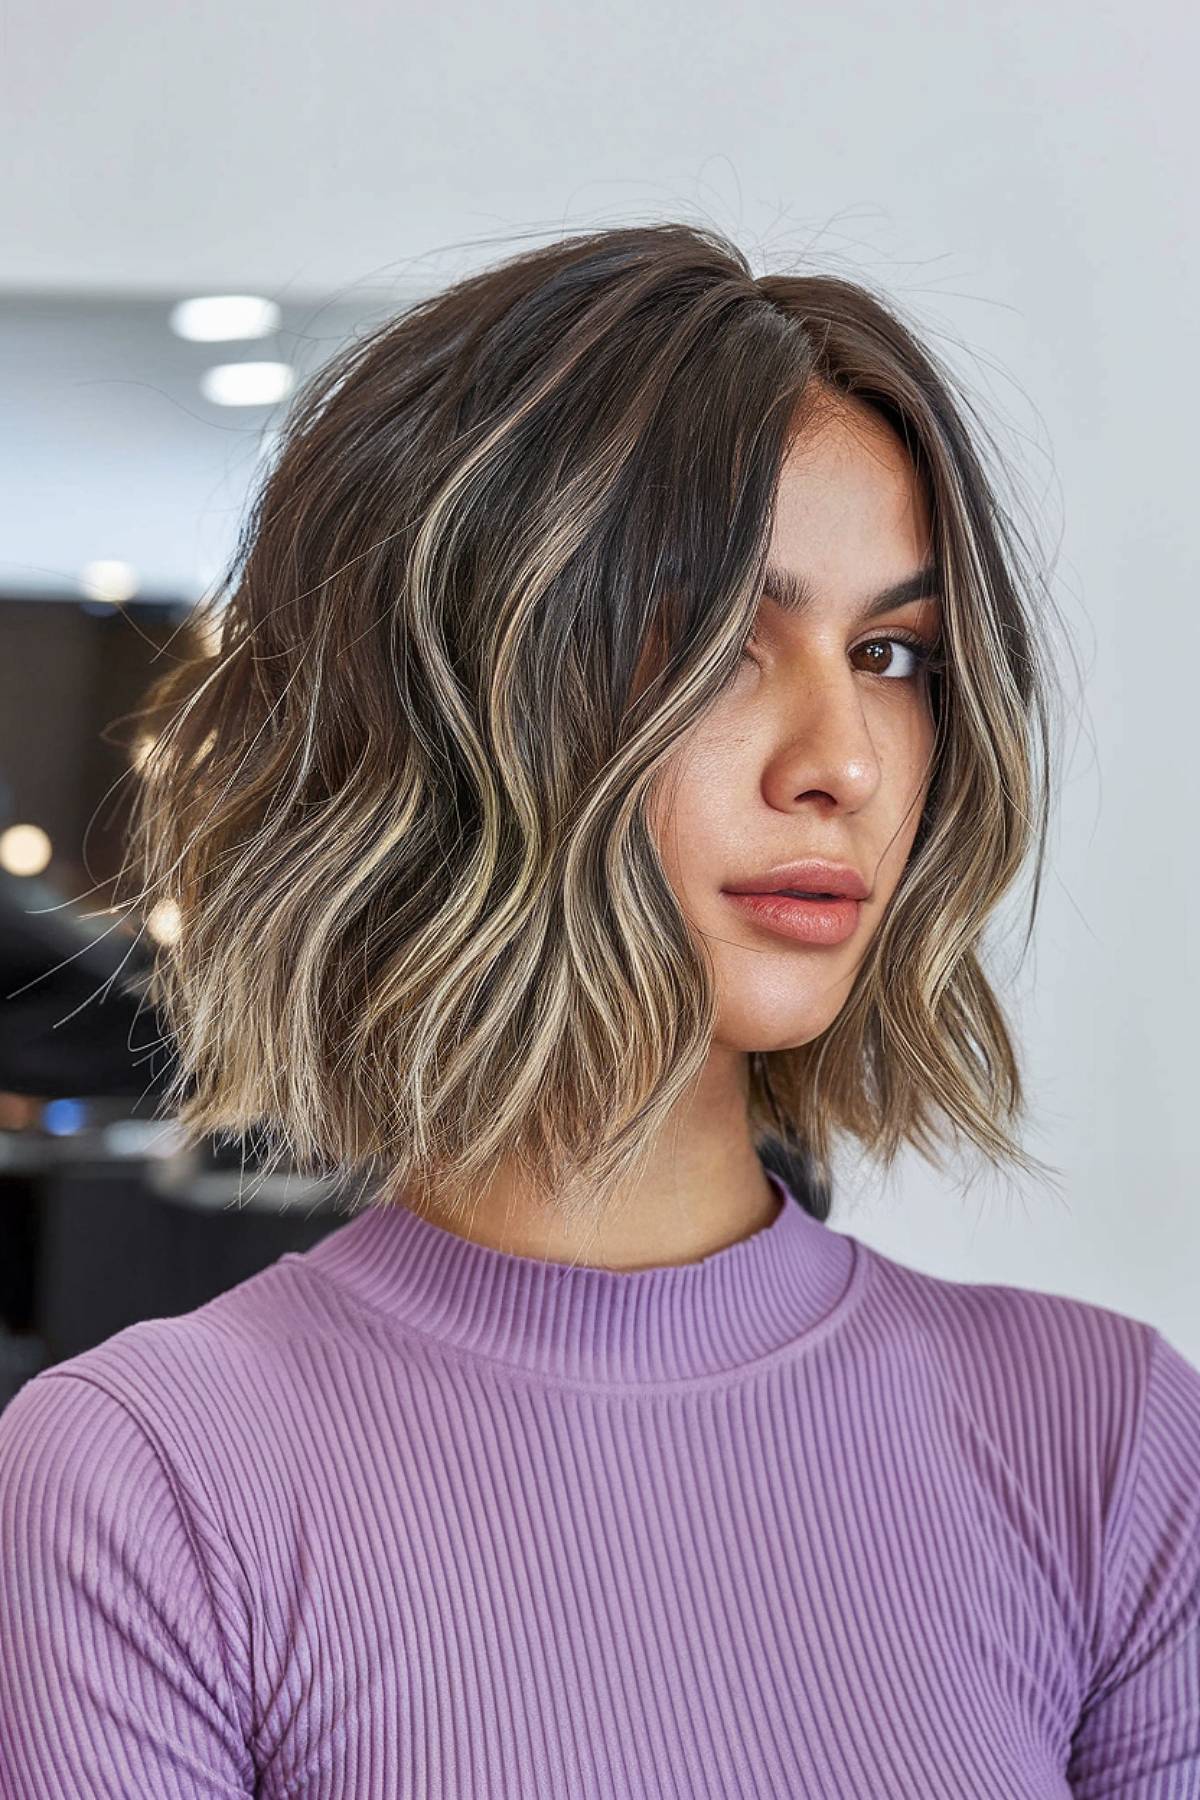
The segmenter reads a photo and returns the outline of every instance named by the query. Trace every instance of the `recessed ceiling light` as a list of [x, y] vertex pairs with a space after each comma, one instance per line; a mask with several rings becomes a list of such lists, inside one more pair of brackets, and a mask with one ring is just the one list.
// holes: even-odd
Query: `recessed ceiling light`
[[52, 857], [51, 841], [43, 828], [31, 823], [18, 823], [7, 828], [0, 836], [0, 867], [11, 874], [26, 877], [37, 875], [47, 867]]
[[170, 945], [179, 941], [181, 918], [178, 903], [171, 899], [163, 899], [156, 904], [146, 918], [146, 926], [151, 936], [158, 942], [165, 945]]
[[254, 361], [217, 365], [207, 370], [201, 378], [200, 386], [205, 398], [218, 405], [271, 405], [286, 397], [293, 385], [294, 371], [291, 365], [281, 362]]
[[80, 572], [79, 578], [82, 589], [90, 600], [118, 604], [131, 598], [138, 590], [137, 573], [128, 562], [112, 559], [90, 561]]
[[261, 338], [278, 330], [281, 315], [279, 306], [269, 299], [247, 295], [225, 295], [193, 298], [179, 303], [170, 312], [170, 327], [177, 335], [192, 341], [209, 342]]

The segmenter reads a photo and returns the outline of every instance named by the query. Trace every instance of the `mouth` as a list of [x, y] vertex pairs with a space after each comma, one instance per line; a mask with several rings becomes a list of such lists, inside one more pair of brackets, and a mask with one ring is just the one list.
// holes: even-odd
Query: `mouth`
[[793, 890], [774, 890], [755, 893], [727, 892], [727, 898], [758, 927], [775, 935], [810, 945], [829, 947], [843, 943], [858, 931], [862, 902], [844, 895]]
[[853, 863], [841, 863], [822, 857], [808, 857], [765, 869], [761, 875], [738, 881], [736, 886], [731, 885], [724, 891], [733, 894], [773, 895], [794, 898], [835, 902], [844, 900], [863, 901], [871, 898], [871, 884]]

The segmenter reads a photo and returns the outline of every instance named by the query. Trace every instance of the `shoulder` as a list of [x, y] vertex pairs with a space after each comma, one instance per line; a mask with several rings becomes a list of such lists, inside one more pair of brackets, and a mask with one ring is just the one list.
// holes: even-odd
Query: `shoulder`
[[1101, 1304], [1057, 1292], [1010, 1284], [960, 1281], [923, 1272], [860, 1243], [869, 1268], [871, 1312], [894, 1352], [927, 1361], [968, 1396], [1017, 1409], [1086, 1406], [1094, 1424], [1103, 1414], [1115, 1431], [1135, 1434], [1145, 1406], [1153, 1364], [1167, 1342], [1151, 1323]]
[[1072, 1296], [1004, 1283], [970, 1283], [927, 1274], [860, 1244], [869, 1272], [866, 1312], [882, 1348], [911, 1391], [922, 1392], [988, 1444], [992, 1457], [1044, 1507], [1066, 1510], [1081, 1528], [1086, 1520], [1094, 1538], [1120, 1525], [1120, 1508], [1144, 1456], [1161, 1454], [1153, 1435], [1158, 1409], [1168, 1403], [1190, 1415], [1189, 1431], [1200, 1436], [1200, 1373], [1154, 1325], [1120, 1310]]
[[350, 1379], [346, 1364], [361, 1324], [337, 1289], [311, 1274], [301, 1257], [286, 1256], [190, 1312], [138, 1321], [90, 1348], [41, 1371], [26, 1382], [0, 1415], [0, 1461], [11, 1480], [37, 1453], [45, 1478], [68, 1479], [68, 1463], [88, 1458], [90, 1438], [123, 1445], [123, 1458], [107, 1459], [113, 1505], [121, 1502], [122, 1470], [157, 1471], [160, 1481], [174, 1489], [186, 1514], [204, 1514], [222, 1489], [236, 1494], [251, 1466], [257, 1483], [267, 1474], [268, 1449], [290, 1417], [299, 1420], [322, 1388]]
[[[860, 1243], [870, 1274], [867, 1310], [879, 1340], [903, 1379], [928, 1395], [988, 1459], [996, 1479], [1011, 1484], [1071, 1547], [1073, 1558], [1092, 1563], [1110, 1604], [1122, 1581], [1145, 1579], [1150, 1562], [1189, 1555], [1200, 1571], [1200, 1371], [1157, 1327], [1128, 1313], [1080, 1298], [1010, 1284], [961, 1282], [920, 1272]], [[1132, 1572], [1139, 1553], [1148, 1567]], [[1200, 1583], [1200, 1572], [1179, 1578]]]
[[212, 1405], [219, 1389], [288, 1378], [297, 1362], [320, 1341], [352, 1335], [362, 1320], [333, 1285], [320, 1280], [303, 1255], [289, 1253], [190, 1311], [140, 1320], [90, 1348], [56, 1364], [43, 1374], [72, 1375], [113, 1392], [133, 1407]]

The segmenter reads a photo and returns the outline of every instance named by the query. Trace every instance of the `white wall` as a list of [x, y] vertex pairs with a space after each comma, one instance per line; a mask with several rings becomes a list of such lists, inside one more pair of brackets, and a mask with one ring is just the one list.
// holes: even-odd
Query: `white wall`
[[[1197, 1106], [1197, 560], [1193, 535], [1197, 403], [1196, 12], [1159, 1], [1133, 8], [1070, 0], [963, 6], [611, 3], [592, 9], [526, 4], [409, 9], [319, 0], [290, 9], [237, 0], [184, 9], [123, 0], [99, 8], [20, 8], [7, 19], [0, 280], [12, 293], [111, 290], [149, 300], [229, 288], [375, 304], [381, 288], [425, 288], [517, 246], [522, 236], [674, 214], [706, 219], [737, 236], [761, 267], [810, 259], [884, 282], [960, 362], [1004, 422], [1059, 549], [1057, 597], [1077, 635], [1087, 683], [1071, 741], [1036, 947], [1020, 986], [1035, 1151], [1063, 1170], [1063, 1195], [983, 1181], [966, 1195], [913, 1157], [886, 1190], [850, 1167], [834, 1221], [918, 1266], [971, 1280], [1007, 1280], [1089, 1298], [1150, 1319], [1200, 1362], [1200, 1185], [1193, 1127]], [[44, 372], [47, 412], [36, 430], [37, 383], [23, 382], [4, 481], [21, 469], [20, 505], [0, 531], [4, 583], [25, 565], [71, 568], [84, 553], [144, 558], [162, 581], [189, 582], [222, 545], [211, 507], [236, 505], [238, 474], [209, 417], [187, 451], [162, 425], [175, 393], [161, 371], [139, 414], [131, 388], [100, 405], [85, 365]], [[122, 485], [137, 477], [139, 430], [153, 421], [145, 504], [114, 513], [99, 474], [119, 406]], [[84, 517], [65, 534], [64, 491]]]

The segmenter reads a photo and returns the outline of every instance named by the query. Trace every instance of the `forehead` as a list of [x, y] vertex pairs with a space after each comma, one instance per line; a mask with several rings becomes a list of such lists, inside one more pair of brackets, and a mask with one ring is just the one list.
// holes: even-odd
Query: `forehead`
[[931, 514], [925, 484], [900, 436], [883, 418], [861, 402], [847, 401], [827, 405], [793, 442], [782, 466], [775, 498], [769, 561], [774, 571], [791, 573], [793, 584], [774, 580], [774, 595], [785, 607], [805, 587], [850, 595], [879, 592], [928, 564], [931, 556]]

